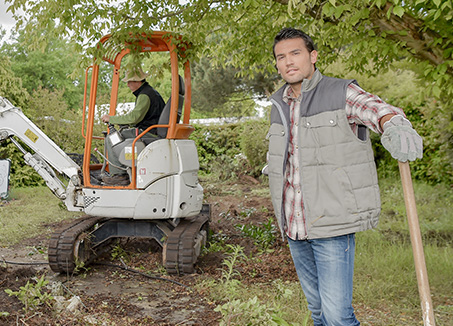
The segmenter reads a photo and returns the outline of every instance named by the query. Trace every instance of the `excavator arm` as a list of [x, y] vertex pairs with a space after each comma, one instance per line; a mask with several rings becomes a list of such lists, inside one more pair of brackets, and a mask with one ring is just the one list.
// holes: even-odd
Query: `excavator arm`
[[[23, 113], [20, 108], [14, 107], [6, 98], [0, 97], [0, 141], [11, 140], [15, 145], [24, 155], [25, 162], [35, 170], [45, 180], [46, 184], [55, 195], [64, 202], [69, 210], [75, 211], [79, 211], [83, 209], [77, 190], [82, 185], [79, 177], [80, 167], [60, 148], [31, 121]], [[67, 187], [56, 175], [55, 171], [68, 177], [69, 181]], [[24, 149], [14, 137], [18, 138], [34, 151], [34, 155]]]

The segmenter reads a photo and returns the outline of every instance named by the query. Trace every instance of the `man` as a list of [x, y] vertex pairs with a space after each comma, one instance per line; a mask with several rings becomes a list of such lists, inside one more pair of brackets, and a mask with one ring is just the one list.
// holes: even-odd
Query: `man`
[[[131, 129], [125, 129], [120, 132], [123, 138], [134, 138], [139, 134], [150, 126], [157, 124], [164, 107], [165, 103], [160, 94], [146, 82], [147, 73], [146, 75], [140, 67], [135, 71], [126, 72], [126, 76], [123, 80], [136, 97], [135, 106], [133, 110], [127, 114], [111, 116], [106, 114], [100, 118], [105, 123], [123, 125], [130, 125], [136, 127]], [[119, 162], [117, 151], [114, 151], [111, 143], [107, 141], [106, 144], [109, 162], [109, 168], [110, 176], [103, 176], [103, 182], [108, 185], [126, 185], [130, 183], [126, 168]], [[150, 137], [157, 137], [155, 129], [152, 129]]]
[[414, 160], [422, 157], [422, 141], [400, 109], [384, 102], [378, 97], [366, 92], [358, 86], [355, 80], [344, 80], [323, 76], [315, 66], [318, 54], [311, 38], [300, 30], [285, 27], [275, 36], [273, 50], [278, 72], [287, 83], [272, 96], [271, 124], [268, 135], [269, 141], [268, 166], [267, 170], [274, 209], [282, 234], [286, 236], [298, 276], [307, 300], [315, 326], [326, 325], [361, 325], [355, 316], [352, 305], [352, 290], [355, 244], [355, 233], [377, 226], [380, 210], [380, 199], [373, 153], [368, 135], [368, 129], [382, 134], [381, 142], [394, 158], [401, 161]]

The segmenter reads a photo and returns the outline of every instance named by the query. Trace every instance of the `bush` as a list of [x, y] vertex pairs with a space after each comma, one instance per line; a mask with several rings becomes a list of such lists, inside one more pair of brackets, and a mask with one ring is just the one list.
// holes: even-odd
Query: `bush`
[[195, 130], [190, 138], [195, 141], [197, 147], [200, 164], [200, 172], [207, 174], [214, 174], [221, 180], [225, 180], [246, 174], [256, 177], [261, 176], [261, 170], [266, 163], [267, 142], [265, 138], [268, 128], [268, 123], [264, 120], [251, 120], [245, 122], [215, 126], [206, 126], [196, 125]]
[[[29, 103], [27, 107], [22, 109], [28, 118], [64, 151], [68, 152], [83, 153], [84, 145], [84, 141], [81, 132], [81, 115], [77, 112], [69, 110], [64, 100], [62, 91], [57, 91], [53, 92], [41, 88], [33, 92], [33, 96], [29, 99]], [[30, 166], [26, 165], [23, 159], [23, 154], [11, 143], [2, 143], [0, 149], [0, 158], [7, 158], [11, 159], [10, 185], [13, 187], [24, 187], [44, 185], [44, 181]], [[34, 154], [26, 145], [19, 141], [26, 150]]]
[[205, 174], [209, 174], [213, 173], [225, 179], [235, 175], [240, 172], [241, 168], [238, 160], [240, 152], [240, 134], [242, 129], [240, 124], [228, 124], [219, 126], [207, 126], [195, 125], [195, 130], [189, 138], [196, 142], [200, 164], [200, 171]]
[[243, 126], [243, 130], [241, 134], [241, 139], [240, 144], [241, 150], [247, 158], [249, 166], [249, 172], [252, 176], [257, 177], [261, 175], [261, 171], [266, 163], [266, 154], [268, 150], [268, 142], [265, 138], [269, 128], [269, 122], [263, 119], [260, 120], [250, 120], [245, 122]]

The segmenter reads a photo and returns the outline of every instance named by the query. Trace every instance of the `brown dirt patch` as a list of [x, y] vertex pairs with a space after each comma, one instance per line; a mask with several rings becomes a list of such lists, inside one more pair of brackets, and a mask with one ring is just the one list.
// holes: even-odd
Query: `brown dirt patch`
[[[152, 242], [134, 240], [121, 241], [121, 248], [125, 251], [127, 260], [113, 260], [109, 254], [101, 258], [84, 273], [77, 275], [57, 275], [46, 265], [21, 266], [9, 264], [3, 265], [0, 270], [0, 313], [7, 312], [7, 316], [0, 317], [0, 325], [173, 325], [218, 325], [221, 315], [213, 310], [218, 303], [210, 302], [204, 294], [195, 290], [194, 285], [204, 278], [218, 279], [221, 275], [222, 260], [226, 257], [222, 252], [209, 252], [198, 259], [195, 274], [180, 276], [166, 276], [162, 266], [162, 254], [159, 248]], [[258, 256], [259, 249], [252, 239], [241, 234], [240, 227], [244, 225], [252, 225], [259, 226], [269, 221], [273, 216], [270, 199], [265, 196], [254, 195], [252, 190], [264, 186], [252, 178], [243, 178], [240, 183], [224, 184], [214, 187], [205, 187], [205, 201], [211, 204], [212, 218], [210, 226], [213, 236], [212, 240], [224, 244], [241, 245], [246, 255]], [[79, 296], [82, 303], [76, 313], [51, 311], [45, 306], [40, 306], [37, 311], [24, 312], [22, 303], [15, 297], [8, 296], [3, 290], [8, 289], [17, 290], [33, 277], [46, 273], [46, 278], [52, 283], [62, 283], [65, 297]], [[277, 279], [296, 281], [297, 277], [292, 264], [287, 246], [282, 243], [278, 233], [271, 252], [260, 253], [258, 258], [236, 265], [242, 277], [241, 281], [247, 284], [270, 281]], [[43, 236], [32, 239], [25, 239], [22, 243], [11, 248], [0, 248], [0, 257], [7, 261], [36, 262], [46, 261], [47, 238]], [[174, 281], [170, 282], [146, 277], [141, 274], [121, 269], [123, 262], [136, 271], [142, 272], [151, 271], [153, 275]], [[52, 226], [54, 229], [68, 221]]]

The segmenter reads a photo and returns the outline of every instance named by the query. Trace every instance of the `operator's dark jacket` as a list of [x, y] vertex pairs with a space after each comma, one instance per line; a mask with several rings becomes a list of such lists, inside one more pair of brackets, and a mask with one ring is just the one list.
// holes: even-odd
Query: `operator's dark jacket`
[[[160, 116], [163, 110], [165, 103], [160, 94], [152, 87], [147, 83], [149, 82], [144, 82], [142, 86], [133, 93], [137, 98], [142, 94], [147, 95], [150, 100], [150, 106], [144, 118], [141, 122], [137, 123], [135, 126], [143, 130], [144, 130], [153, 125], [157, 124]], [[154, 128], [151, 132], [155, 134], [158, 132]]]

